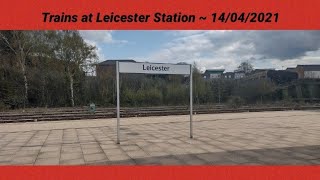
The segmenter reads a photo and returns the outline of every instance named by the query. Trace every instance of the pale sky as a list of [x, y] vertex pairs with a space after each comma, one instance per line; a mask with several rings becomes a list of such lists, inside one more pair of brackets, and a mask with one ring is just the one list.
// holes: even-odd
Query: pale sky
[[184, 62], [191, 63], [196, 62], [199, 67], [203, 70], [207, 69], [220, 68], [226, 69], [226, 71], [232, 71], [243, 61], [250, 61], [254, 66], [254, 68], [272, 68], [281, 69], [289, 67], [294, 67], [298, 64], [320, 64], [320, 31], [246, 31], [242, 30], [224, 31], [190, 31], [185, 30], [175, 31], [157, 31], [153, 30], [143, 31], [113, 31], [90, 30], [86, 31], [79, 31], [86, 41], [91, 44], [96, 45], [98, 49], [99, 61], [103, 61], [107, 59], [133, 59], [137, 61], [143, 61], [165, 63], [173, 63]]

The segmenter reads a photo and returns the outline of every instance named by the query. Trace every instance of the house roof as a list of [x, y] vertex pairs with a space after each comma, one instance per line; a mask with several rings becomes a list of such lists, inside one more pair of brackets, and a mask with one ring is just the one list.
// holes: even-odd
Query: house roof
[[226, 70], [224, 69], [208, 69], [204, 72], [207, 73], [222, 73]]
[[184, 62], [180, 62], [176, 64], [183, 65], [188, 65], [188, 63]]
[[98, 65], [115, 65], [117, 61], [126, 62], [137, 62], [135, 60], [129, 59], [115, 59], [113, 60], [106, 60], [102, 62], [98, 63]]
[[297, 69], [292, 67], [290, 68], [286, 68], [286, 70], [293, 70]]
[[224, 75], [234, 75], [236, 73], [232, 72], [225, 72]]
[[297, 68], [300, 67], [304, 69], [306, 71], [320, 71], [320, 65], [297, 65]]
[[263, 69], [255, 69], [252, 71], [264, 71], [275, 70], [275, 68], [267, 68]]

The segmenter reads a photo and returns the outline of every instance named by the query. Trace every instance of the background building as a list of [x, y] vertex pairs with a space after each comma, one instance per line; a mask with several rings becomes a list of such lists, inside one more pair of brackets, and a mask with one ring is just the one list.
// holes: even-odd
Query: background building
[[298, 65], [295, 69], [299, 76], [299, 79], [320, 79], [320, 65]]
[[226, 79], [234, 79], [235, 77], [235, 73], [233, 72], [227, 72], [222, 74], [224, 75], [222, 77]]
[[205, 71], [203, 75], [204, 79], [214, 79], [221, 78], [223, 73], [225, 70], [226, 69], [209, 69]]
[[115, 75], [116, 67], [116, 63], [117, 61], [126, 62], [136, 62], [135, 60], [129, 59], [119, 59], [115, 60], [106, 60], [97, 64], [96, 67], [96, 71], [97, 77], [104, 77], [111, 76]]
[[244, 78], [246, 74], [245, 73], [244, 71], [235, 71], [234, 74], [234, 79], [240, 79]]

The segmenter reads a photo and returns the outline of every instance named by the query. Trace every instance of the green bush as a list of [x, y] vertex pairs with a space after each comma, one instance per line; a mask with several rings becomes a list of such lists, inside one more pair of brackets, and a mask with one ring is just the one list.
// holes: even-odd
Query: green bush
[[233, 107], [231, 108], [236, 108], [240, 107], [245, 104], [245, 100], [242, 98], [238, 96], [231, 96], [228, 100], [228, 106]]

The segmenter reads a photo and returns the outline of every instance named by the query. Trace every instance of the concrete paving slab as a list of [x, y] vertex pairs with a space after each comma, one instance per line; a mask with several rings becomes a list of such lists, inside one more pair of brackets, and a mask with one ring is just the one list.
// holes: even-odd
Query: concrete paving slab
[[189, 138], [189, 127], [188, 116], [138, 117], [121, 119], [121, 144], [116, 144], [115, 119], [79, 120], [47, 122], [36, 122], [1, 124], [0, 129], [0, 164], [15, 165], [124, 165], [181, 165], [232, 165], [236, 164], [243, 165], [291, 165], [320, 164], [320, 111], [278, 111], [274, 112], [231, 113], [223, 114], [203, 114], [194, 116], [194, 139]]
[[51, 157], [41, 158], [38, 157], [35, 163], [35, 165], [59, 165], [59, 158], [55, 157]]

